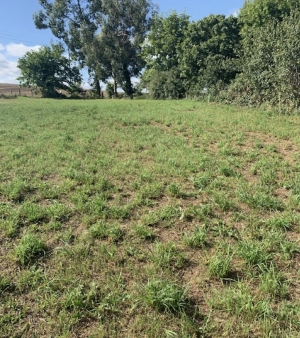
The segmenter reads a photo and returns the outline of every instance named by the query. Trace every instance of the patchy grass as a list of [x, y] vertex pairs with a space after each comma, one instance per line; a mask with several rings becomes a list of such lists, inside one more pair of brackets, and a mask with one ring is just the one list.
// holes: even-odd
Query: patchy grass
[[0, 337], [275, 337], [298, 337], [300, 328], [299, 284], [300, 177], [299, 116], [281, 116], [260, 111], [188, 101], [168, 101], [164, 102], [127, 100], [71, 101], [21, 98], [14, 100], [0, 100]]

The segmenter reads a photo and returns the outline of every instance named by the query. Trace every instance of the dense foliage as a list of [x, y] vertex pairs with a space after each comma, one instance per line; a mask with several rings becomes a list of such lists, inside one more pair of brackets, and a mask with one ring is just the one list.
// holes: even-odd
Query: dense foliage
[[153, 98], [160, 99], [170, 98], [177, 99], [182, 98], [185, 94], [185, 90], [183, 85], [184, 77], [181, 73], [180, 62], [180, 56], [184, 52], [182, 47], [189, 24], [189, 17], [184, 14], [179, 15], [174, 12], [171, 15], [165, 18], [161, 16], [156, 16], [151, 30], [144, 44], [142, 52], [147, 65], [147, 68], [143, 75], [142, 81], [150, 92]]
[[[138, 76], [145, 65], [140, 56], [140, 46], [144, 40], [147, 32], [149, 31], [155, 8], [150, 0], [74, 0], [69, 1], [61, 0], [39, 0], [42, 10], [35, 14], [34, 19], [36, 27], [40, 29], [50, 28], [52, 32], [57, 38], [62, 39], [69, 49], [72, 56], [76, 58], [82, 66], [88, 66], [89, 72], [96, 78], [106, 82], [110, 77], [114, 79], [115, 84], [120, 86], [128, 96], [132, 96], [133, 92], [133, 88], [131, 80], [131, 76]], [[94, 81], [95, 85], [99, 82]]]
[[78, 89], [78, 86], [81, 82], [81, 78], [78, 67], [74, 66], [70, 63], [69, 59], [64, 56], [63, 57], [64, 49], [61, 45], [53, 45], [49, 47], [48, 46], [42, 47], [37, 51], [28, 51], [18, 62], [18, 67], [21, 71], [21, 75], [18, 79], [21, 85], [29, 87], [38, 88], [41, 92], [43, 97], [55, 97], [60, 96], [58, 90], [64, 90], [72, 93], [73, 91]]
[[300, 107], [299, 80], [300, 30], [298, 9], [300, 1], [296, 0], [289, 1], [267, 0], [252, 0], [245, 2], [237, 18], [232, 16], [212, 15], [196, 22], [190, 22], [189, 16], [173, 13], [167, 17], [157, 16], [143, 48], [143, 52], [147, 67], [142, 79], [144, 85], [149, 91], [151, 96], [157, 99], [191, 97], [199, 97], [207, 95], [214, 99], [219, 99], [251, 106], [264, 105], [268, 107], [277, 107], [281, 111], [290, 112]]
[[121, 0], [115, 1], [107, 0], [103, 0], [98, 22], [101, 28], [100, 32], [91, 32], [88, 27], [82, 27], [82, 37], [83, 49], [88, 66], [94, 70], [101, 80], [105, 81], [111, 77], [114, 81], [116, 94], [116, 83], [120, 86], [129, 97], [132, 97], [134, 91], [131, 78], [135, 76], [139, 76], [141, 71], [144, 67], [145, 63], [140, 54], [141, 46], [151, 26], [154, 8], [151, 2], [147, 0]]
[[268, 0], [255, 0], [251, 1], [246, 1], [240, 12], [239, 18], [242, 40], [240, 52], [240, 73], [224, 94], [226, 99], [230, 102], [232, 101], [250, 106], [256, 106], [263, 105], [267, 107], [275, 107], [282, 112], [289, 112], [297, 110], [300, 105], [299, 82], [299, 66], [300, 44], [299, 35], [300, 31], [298, 7], [300, 3], [299, 0], [286, 1]]
[[299, 108], [300, 104], [300, 93], [299, 89], [300, 81], [300, 20], [299, 12], [295, 12], [292, 16], [287, 16], [279, 23], [276, 19], [262, 27], [255, 29], [245, 40], [243, 44], [244, 55], [242, 59], [242, 71], [234, 83], [229, 90], [229, 97], [240, 103], [250, 105], [257, 105], [266, 104], [277, 107], [282, 111], [292, 111]]
[[239, 26], [236, 18], [231, 16], [227, 18], [222, 15], [212, 15], [197, 22], [190, 22], [188, 16], [173, 13], [168, 17], [156, 17], [154, 24], [146, 42], [143, 51], [147, 64], [147, 69], [143, 76], [143, 79], [145, 84], [154, 98], [179, 98], [186, 95], [197, 96], [208, 90], [212, 91], [217, 87], [222, 87], [235, 77], [237, 70], [235, 65], [236, 55], [236, 50], [239, 44]]
[[147, 89], [151, 97], [157, 99], [180, 99], [186, 97], [198, 98], [208, 95], [212, 99], [218, 99], [252, 106], [265, 105], [272, 107], [279, 107], [281, 111], [292, 111], [300, 107], [300, 96], [298, 92], [299, 74], [299, 11], [300, 0], [246, 0], [237, 17], [220, 15], [211, 15], [195, 22], [190, 20], [189, 15], [173, 12], [166, 16], [158, 15], [151, 0], [69, 0], [39, 0], [43, 10], [34, 15], [36, 27], [41, 29], [50, 28], [55, 36], [63, 40], [68, 47], [71, 56], [77, 60], [81, 66], [88, 66], [90, 74], [94, 76], [93, 82], [99, 91], [99, 80], [106, 82], [113, 80], [113, 86], [109, 85], [114, 97], [117, 93], [117, 86], [121, 87], [129, 98], [133, 96], [135, 89], [132, 84], [132, 78], [141, 76], [140, 87]]
[[291, 15], [295, 10], [299, 8], [300, 2], [299, 0], [246, 0], [239, 14], [239, 19], [242, 24], [242, 35], [246, 36], [253, 30], [257, 28], [262, 27], [266, 25], [275, 19], [279, 21], [283, 20], [285, 16]]
[[236, 52], [239, 46], [240, 39], [239, 32], [239, 25], [236, 17], [231, 16], [227, 18], [223, 15], [212, 15], [199, 21], [190, 24], [182, 47], [183, 51], [180, 61], [182, 72], [186, 78], [186, 87], [189, 94], [198, 94], [206, 90], [213, 93], [217, 88], [222, 88], [235, 78], [237, 72], [236, 61], [237, 57]]
[[[33, 15], [35, 26], [39, 29], [50, 29], [53, 35], [64, 43], [68, 48], [68, 52], [72, 58], [79, 62], [80, 67], [84, 67], [86, 64], [85, 60], [86, 58], [82, 48], [82, 42], [80, 36], [80, 30], [83, 25], [88, 28], [91, 32], [95, 32], [98, 28], [97, 21], [101, 12], [102, 4], [102, 0], [72, 0], [68, 1], [62, 0], [39, 0], [42, 9]], [[93, 79], [92, 83], [99, 95], [100, 95], [100, 87], [98, 79], [92, 67], [88, 69], [88, 70]]]

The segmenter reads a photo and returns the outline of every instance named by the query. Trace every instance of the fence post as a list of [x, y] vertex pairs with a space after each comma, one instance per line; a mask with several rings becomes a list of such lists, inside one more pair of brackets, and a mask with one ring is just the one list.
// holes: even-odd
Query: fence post
[[13, 91], [11, 87], [10, 89], [11, 95], [13, 95]]

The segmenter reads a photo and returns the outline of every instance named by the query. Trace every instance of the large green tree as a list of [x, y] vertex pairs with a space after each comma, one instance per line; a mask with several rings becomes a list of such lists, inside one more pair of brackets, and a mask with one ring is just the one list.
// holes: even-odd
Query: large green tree
[[247, 0], [244, 4], [240, 12], [238, 20], [241, 26], [241, 34], [242, 40], [240, 54], [240, 73], [236, 78], [225, 95], [229, 101], [233, 100], [241, 104], [252, 106], [266, 105], [269, 107], [279, 107], [283, 111], [289, 111], [299, 108], [300, 103], [299, 84], [299, 62], [300, 58], [299, 36], [300, 32], [299, 23], [299, 14], [298, 9], [300, 4], [300, 0]]
[[267, 24], [271, 21], [275, 19], [281, 22], [285, 16], [288, 16], [296, 10], [300, 8], [300, 0], [246, 0], [243, 6], [240, 11], [239, 16], [239, 20], [243, 26], [241, 31], [243, 36], [246, 36], [251, 33], [251, 31], [259, 27], [261, 27]]
[[143, 86], [149, 90], [151, 96], [156, 99], [178, 99], [184, 97], [186, 93], [183, 83], [185, 79], [181, 76], [180, 57], [183, 52], [183, 44], [186, 37], [186, 33], [190, 24], [189, 16], [185, 14], [179, 14], [172, 12], [169, 16], [165, 17], [161, 15], [156, 15], [150, 32], [147, 37], [143, 45], [142, 53], [146, 64], [146, 69], [142, 77]]
[[146, 64], [141, 56], [141, 46], [151, 26], [155, 8], [151, 1], [147, 0], [102, 0], [102, 12], [97, 21], [100, 28], [100, 32], [91, 32], [88, 26], [82, 27], [81, 34], [81, 40], [84, 46], [83, 50], [86, 56], [86, 61], [88, 65], [94, 69], [99, 78], [105, 81], [110, 78], [113, 78], [115, 85], [115, 94], [117, 83], [129, 97], [132, 97], [134, 90], [132, 84], [131, 78], [139, 75]]
[[289, 112], [300, 108], [300, 21], [300, 13], [296, 10], [292, 15], [284, 17], [280, 23], [277, 19], [270, 20], [270, 22], [249, 32], [243, 43], [244, 54], [242, 58], [242, 72], [230, 88], [229, 93], [229, 98], [246, 105], [255, 106], [263, 104], [267, 104], [267, 106], [276, 107], [282, 111]]
[[18, 79], [21, 85], [36, 88], [40, 90], [43, 97], [58, 97], [59, 95], [58, 90], [65, 90], [71, 92], [81, 83], [81, 76], [78, 67], [72, 66], [70, 63], [69, 59], [64, 56], [63, 57], [64, 49], [61, 45], [57, 44], [55, 45], [42, 47], [37, 51], [30, 51], [18, 60], [18, 67], [21, 71], [21, 75]]
[[185, 14], [177, 14], [176, 12], [172, 12], [169, 16], [165, 17], [160, 15], [155, 16], [154, 21], [143, 47], [143, 55], [147, 63], [147, 69], [154, 69], [160, 71], [168, 71], [179, 65], [179, 57], [182, 53], [183, 47], [183, 43], [186, 37], [186, 32], [190, 24], [189, 16]]
[[[90, 73], [100, 79], [105, 80], [111, 77], [117, 82], [130, 97], [133, 93], [133, 89], [130, 77], [139, 75], [140, 71], [144, 66], [143, 60], [140, 56], [140, 46], [144, 39], [147, 32], [149, 31], [154, 11], [154, 6], [150, 0], [38, 0], [43, 9], [34, 15], [35, 26], [40, 29], [50, 28], [53, 34], [58, 38], [63, 40], [68, 47], [72, 57], [76, 57], [82, 66], [87, 65]], [[99, 83], [97, 80], [93, 83]]]
[[[66, 45], [71, 58], [76, 59], [81, 67], [86, 66], [86, 60], [80, 35], [81, 29], [83, 26], [93, 34], [99, 27], [98, 21], [102, 6], [102, 0], [38, 0], [42, 8], [42, 9], [33, 15], [35, 26], [39, 29], [50, 29], [54, 36], [63, 41]], [[90, 67], [89, 70], [90, 75], [94, 78], [93, 83], [96, 87], [96, 91], [100, 94], [100, 87], [98, 79], [95, 75], [94, 69]]]
[[237, 19], [231, 16], [227, 18], [222, 15], [212, 15], [196, 22], [190, 22], [189, 17], [184, 14], [179, 15], [175, 12], [167, 17], [159, 16], [155, 18], [154, 24], [148, 37], [144, 45], [143, 52], [146, 62], [147, 68], [143, 76], [143, 81], [153, 97], [158, 98], [178, 98], [183, 97], [187, 94], [192, 95], [200, 95], [206, 90], [214, 91], [219, 90], [230, 83], [235, 77], [238, 71], [237, 62], [238, 57], [236, 52], [239, 46], [240, 41], [239, 26]]
[[196, 22], [192, 22], [189, 26], [186, 32], [184, 40], [181, 46], [181, 52], [179, 59], [182, 75], [186, 80], [186, 89], [191, 94], [199, 94], [205, 90], [214, 91], [219, 89], [229, 84], [235, 77], [238, 71], [237, 62], [238, 58], [237, 53], [240, 43], [240, 30], [237, 18], [232, 16], [226, 17], [223, 15], [211, 15]]

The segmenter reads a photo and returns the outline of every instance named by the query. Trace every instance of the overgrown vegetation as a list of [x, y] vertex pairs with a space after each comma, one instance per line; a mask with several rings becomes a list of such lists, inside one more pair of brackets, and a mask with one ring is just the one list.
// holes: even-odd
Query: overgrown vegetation
[[[118, 85], [124, 92], [126, 97], [133, 98], [133, 94], [146, 88], [151, 98], [160, 99], [204, 98], [210, 101], [220, 101], [253, 107], [276, 108], [279, 112], [290, 113], [299, 111], [299, 36], [299, 0], [249, 0], [245, 1], [237, 16], [211, 15], [194, 22], [185, 14], [172, 13], [167, 16], [158, 14], [156, 7], [151, 0], [122, 0], [118, 1], [80, 0], [40, 0], [41, 10], [33, 15], [37, 29], [48, 29], [68, 47], [70, 61], [76, 61], [77, 68], [67, 66], [67, 61], [59, 54], [56, 61], [51, 57], [41, 59], [42, 54], [50, 51], [49, 47], [44, 47], [38, 52], [30, 52], [18, 62], [22, 73], [20, 78], [23, 84], [40, 87], [44, 96], [56, 96], [58, 88], [64, 87], [72, 92], [78, 90], [78, 70], [87, 67], [95, 97], [101, 98], [100, 80], [106, 83], [108, 97], [118, 97]], [[135, 88], [132, 83], [132, 77], [140, 77], [140, 83]], [[46, 62], [49, 75], [39, 70]], [[64, 86], [70, 78], [73, 85]], [[34, 69], [32, 64], [42, 65]], [[58, 65], [50, 68], [49, 64]]]
[[141, 46], [151, 26], [153, 15], [157, 11], [151, 0], [120, 0], [116, 1], [104, 0], [39, 0], [42, 9], [34, 15], [34, 21], [37, 29], [50, 29], [56, 38], [60, 39], [67, 45], [71, 57], [78, 62], [79, 67], [87, 66], [89, 73], [94, 79], [91, 83], [100, 97], [100, 90], [99, 80], [106, 81], [112, 78], [114, 82], [114, 94], [117, 94], [117, 84], [121, 87], [128, 97], [132, 98], [134, 91], [132, 83], [132, 76], [139, 76], [145, 65], [140, 52]]
[[299, 150], [299, 117], [191, 101], [164, 101], [126, 100], [79, 101], [18, 98], [14, 100], [0, 99], [0, 337], [81, 337], [221, 337], [299, 337], [299, 223], [300, 219]]
[[149, 91], [152, 98], [159, 99], [202, 98], [250, 106], [276, 107], [280, 112], [289, 113], [299, 110], [299, 27], [299, 0], [292, 1], [264, 0], [251, 0], [244, 3], [237, 18], [220, 15], [212, 15], [195, 22], [190, 21], [188, 15], [173, 13], [166, 17], [162, 16], [156, 17], [143, 48], [144, 56], [147, 62], [146, 69], [142, 77], [142, 82]]
[[196, 22], [190, 22], [188, 15], [179, 15], [175, 12], [167, 17], [157, 16], [155, 19], [150, 32], [144, 45], [143, 52], [145, 58], [147, 62], [146, 70], [142, 78], [143, 83], [148, 89], [152, 97], [158, 99], [178, 99], [186, 96], [193, 97], [199, 97], [205, 92], [214, 93], [228, 85], [235, 76], [238, 70], [236, 65], [237, 53], [240, 39], [238, 19], [232, 16], [227, 18], [223, 15], [212, 15]]
[[56, 45], [52, 44], [51, 47], [45, 46], [40, 48], [39, 51], [29, 51], [22, 57], [18, 60], [18, 67], [22, 74], [17, 78], [22, 86], [29, 87], [34, 89], [40, 91], [43, 97], [50, 98], [62, 97], [62, 90], [69, 92], [71, 94], [80, 92], [81, 75], [80, 75], [78, 67], [72, 65], [69, 59], [63, 55], [64, 49], [60, 44]]

